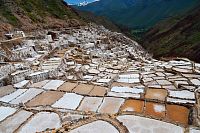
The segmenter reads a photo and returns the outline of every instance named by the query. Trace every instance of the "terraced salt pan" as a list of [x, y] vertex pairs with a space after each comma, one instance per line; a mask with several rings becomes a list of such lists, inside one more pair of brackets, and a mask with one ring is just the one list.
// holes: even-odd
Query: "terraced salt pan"
[[[156, 81], [150, 81], [152, 82], [148, 82], [144, 83], [145, 86], [161, 86], [159, 85], [158, 84]], [[161, 88], [162, 87], [160, 87], [160, 88]]]
[[167, 80], [155, 80], [157, 81], [159, 85], [171, 85], [172, 83]]
[[29, 80], [24, 80], [20, 82], [15, 84], [14, 85], [15, 88], [22, 88], [26, 86], [27, 84], [28, 86]]
[[174, 66], [185, 65], [191, 65], [191, 63], [190, 62], [182, 61], [177, 61], [171, 60], [173, 61], [169, 61], [170, 64]]
[[181, 74], [185, 77], [190, 78], [200, 78], [200, 75], [192, 74]]
[[92, 85], [81, 84], [77, 86], [73, 91], [73, 92], [77, 92], [76, 93], [84, 95], [85, 94], [89, 94], [89, 92], [95, 87]]
[[120, 98], [106, 97], [105, 97], [102, 104], [101, 105], [98, 110], [98, 112], [103, 113], [107, 113], [114, 114], [118, 112], [120, 107], [124, 102], [124, 99]]
[[194, 92], [192, 92], [185, 90], [177, 91], [173, 91], [169, 90], [169, 96], [172, 97], [176, 98], [189, 99], [195, 99], [195, 95]]
[[49, 82], [49, 80], [45, 80], [43, 81], [42, 81], [35, 83], [29, 86], [32, 88], [41, 88]]
[[41, 88], [43, 88], [47, 90], [57, 90], [58, 88], [59, 87], [65, 82], [61, 80], [52, 80], [50, 81], [46, 84], [46, 85]]
[[96, 82], [101, 83], [108, 83], [112, 80], [110, 79], [100, 79]]
[[28, 90], [26, 89], [19, 89], [14, 92], [1, 98], [0, 97], [0, 101], [4, 102], [8, 102], [7, 103], [11, 101], [16, 98]]
[[137, 78], [135, 79], [139, 78], [139, 74], [122, 74], [124, 75], [119, 75], [119, 78], [126, 79]]
[[157, 76], [159, 77], [153, 77], [154, 80], [165, 80], [165, 77], [161, 77]]
[[84, 78], [82, 79], [89, 81], [91, 81], [94, 77], [95, 76], [86, 75], [82, 77]]
[[0, 121], [4, 120], [4, 119], [13, 114], [17, 111], [15, 110], [17, 109], [9, 107], [5, 107], [1, 106], [0, 109]]
[[28, 76], [34, 76], [42, 74], [49, 72], [48, 70], [43, 70], [45, 71], [40, 71], [33, 73], [32, 73]]
[[127, 87], [112, 87], [111, 91], [113, 92], [122, 93], [132, 93], [139, 94], [137, 93], [142, 93], [145, 91], [142, 89], [133, 88]]
[[89, 69], [88, 72], [92, 74], [99, 74], [101, 72], [99, 70], [95, 69]]
[[138, 79], [123, 79], [121, 78], [117, 80], [117, 82], [126, 83], [139, 83], [141, 81]]
[[119, 80], [118, 78], [117, 82], [126, 83], [139, 83], [140, 82], [139, 75], [140, 74], [122, 74], [124, 75], [119, 75]]
[[182, 99], [172, 98], [168, 97], [167, 100], [167, 102], [176, 103], [180, 103], [187, 104], [185, 103], [194, 104], [197, 102], [194, 100], [186, 100]]
[[109, 123], [104, 121], [99, 120], [94, 122], [93, 122], [82, 126], [75, 129], [69, 132], [70, 133], [119, 133], [119, 132], [114, 126]]
[[12, 87], [14, 86], [11, 85], [6, 86], [0, 87], [0, 97], [2, 97], [11, 93], [15, 91], [16, 89]]
[[154, 80], [151, 78], [143, 78], [142, 81], [145, 82], [150, 82]]
[[180, 85], [188, 85], [188, 82], [186, 81], [175, 81], [174, 84], [178, 89]]
[[192, 70], [180, 68], [172, 68], [172, 70], [182, 73], [192, 73]]
[[164, 89], [147, 89], [145, 97], [147, 99], [153, 99], [162, 101], [166, 101], [165, 100], [167, 96], [167, 91]]
[[189, 79], [181, 77], [179, 78], [168, 79], [170, 80], [168, 81], [187, 81]]
[[109, 92], [108, 91], [107, 96], [117, 97], [126, 98], [140, 98], [141, 95], [140, 94], [126, 93], [121, 93], [113, 92]]
[[199, 86], [200, 86], [200, 80], [196, 79], [191, 79], [193, 80], [190, 80], [194, 85]]
[[167, 119], [171, 120], [171, 121], [182, 124], [186, 126], [188, 125], [188, 119], [190, 110], [187, 108], [183, 106], [175, 105], [171, 105], [167, 104], [166, 107], [166, 112], [167, 110], [166, 116], [167, 114]]
[[101, 104], [103, 100], [103, 98], [95, 97], [85, 97], [81, 103], [80, 108], [79, 106], [78, 110], [85, 111], [91, 111], [96, 112], [98, 108]]
[[103, 97], [106, 93], [106, 92], [108, 89], [109, 88], [99, 86], [95, 86], [91, 92], [88, 94], [91, 96], [99, 96]]
[[163, 104], [156, 103], [150, 102], [146, 102], [145, 110], [145, 114], [150, 116], [160, 118], [164, 118], [165, 116], [165, 105]]
[[46, 92], [45, 92], [41, 94], [40, 94], [31, 100], [27, 103], [25, 104], [28, 106], [43, 106], [52, 105], [56, 101], [62, 97], [65, 93], [64, 92], [48, 91]]
[[66, 82], [57, 89], [60, 90], [70, 92], [79, 84], [75, 83]]
[[161, 72], [157, 72], [156, 75], [159, 76], [164, 77], [165, 75], [165, 74]]
[[133, 87], [133, 84], [125, 83], [113, 82], [111, 86], [112, 87], [118, 86], [119, 87], [131, 87], [129, 88]]
[[185, 89], [194, 91], [196, 88], [195, 86], [185, 85], [180, 86], [183, 87]]
[[200, 129], [190, 128], [189, 131], [189, 133], [200, 133]]
[[142, 113], [143, 111], [144, 105], [144, 101], [136, 100], [128, 99], [130, 100], [126, 100], [121, 109], [121, 111], [126, 112], [133, 112]]
[[58, 128], [61, 126], [61, 122], [59, 117], [58, 114], [54, 113], [46, 112], [40, 112], [38, 113], [26, 124], [18, 131], [21, 133], [34, 133], [43, 131], [47, 129], [51, 129]]
[[29, 89], [24, 93], [15, 99], [10, 102], [12, 104], [14, 104], [25, 103], [33, 98], [39, 94], [43, 92], [43, 90], [39, 89], [31, 88]]
[[152, 119], [143, 117], [136, 116], [130, 115], [121, 115], [123, 116], [119, 116], [116, 118], [126, 126], [130, 133], [164, 133], [184, 133], [184, 128], [168, 123]]
[[81, 101], [83, 98], [83, 96], [75, 94], [76, 93], [66, 93], [63, 97], [53, 104], [52, 107], [59, 108], [71, 109], [75, 110], [79, 105]]
[[19, 126], [27, 120], [33, 113], [27, 111], [21, 110], [23, 111], [18, 112], [12, 116], [3, 121], [0, 125], [0, 133], [13, 133], [18, 127], [19, 129]]
[[159, 105], [154, 105], [154, 108], [155, 112], [164, 112], [165, 110], [165, 106]]

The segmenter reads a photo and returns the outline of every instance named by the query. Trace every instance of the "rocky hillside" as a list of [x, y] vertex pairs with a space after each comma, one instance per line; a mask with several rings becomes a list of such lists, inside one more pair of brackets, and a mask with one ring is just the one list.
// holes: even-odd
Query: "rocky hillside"
[[182, 16], [172, 18], [161, 22], [147, 32], [145, 36], [143, 38], [143, 46], [153, 53], [154, 57], [171, 56], [176, 56], [187, 57], [195, 61], [200, 62], [200, 11], [200, 7], [197, 7], [196, 9], [190, 12], [186, 15], [181, 17]]
[[40, 28], [53, 28], [66, 27], [71, 25], [74, 26], [78, 25], [81, 23], [79, 15], [64, 2], [61, 0], [0, 0], [0, 34], [2, 35], [4, 31], [9, 31], [14, 28], [19, 28], [25, 30], [31, 30]]

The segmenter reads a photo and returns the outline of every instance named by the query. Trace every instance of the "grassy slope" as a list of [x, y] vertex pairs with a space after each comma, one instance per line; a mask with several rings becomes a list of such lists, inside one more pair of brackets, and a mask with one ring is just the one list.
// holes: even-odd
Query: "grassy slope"
[[9, 8], [5, 3], [5, 0], [0, 0], [0, 19], [1, 17], [0, 22], [5, 22], [9, 23], [13, 25], [17, 25], [18, 21], [16, 17], [12, 14], [12, 12]]
[[154, 56], [158, 58], [164, 56], [177, 56], [186, 57], [192, 59], [192, 60], [200, 62], [200, 10], [200, 6], [193, 11], [189, 13], [183, 17], [179, 16], [180, 17], [174, 17], [161, 22], [156, 25], [156, 26], [149, 30], [143, 38], [143, 43], [144, 47], [154, 54]]
[[37, 21], [38, 21], [37, 16], [40, 17], [45, 17], [47, 15], [51, 15], [57, 18], [62, 19], [71, 18], [75, 18], [77, 17], [75, 13], [69, 9], [66, 8], [61, 0], [29, 0], [23, 1], [25, 0], [16, 0], [17, 5], [21, 7], [27, 14], [32, 20]]
[[0, 0], [0, 23], [4, 23], [12, 25], [12, 26], [20, 28], [24, 25], [33, 26], [34, 24], [36, 28], [38, 24], [39, 25], [47, 25], [47, 27], [49, 23], [49, 19], [53, 21], [63, 22], [67, 21], [71, 19], [75, 19], [80, 20], [80, 18], [77, 13], [72, 10], [68, 5], [61, 0]]

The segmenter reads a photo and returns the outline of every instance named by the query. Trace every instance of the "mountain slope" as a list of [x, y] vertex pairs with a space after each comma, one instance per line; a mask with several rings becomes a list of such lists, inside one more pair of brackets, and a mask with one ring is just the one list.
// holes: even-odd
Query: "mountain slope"
[[82, 19], [83, 17], [84, 21], [88, 22], [92, 22], [97, 24], [98, 25], [102, 25], [106, 28], [112, 31], [119, 32], [121, 32], [121, 29], [111, 21], [109, 20], [105, 17], [101, 16], [97, 16], [90, 12], [77, 10], [77, 12]]
[[158, 58], [164, 56], [178, 56], [190, 58], [190, 59], [195, 61], [200, 62], [200, 6], [194, 10], [183, 16], [175, 17], [169, 19], [161, 22], [147, 32], [145, 36], [143, 38], [143, 46], [148, 49], [148, 50], [154, 54], [155, 55], [153, 56]]
[[96, 15], [105, 16], [107, 17], [114, 22], [118, 24], [126, 26], [132, 28], [148, 28], [154, 25], [159, 21], [161, 20], [178, 14], [182, 14], [194, 7], [199, 3], [199, 0], [148, 0], [99, 0], [101, 1], [94, 2], [85, 6], [76, 6], [74, 7], [80, 10], [89, 11], [90, 11], [96, 14]]
[[66, 27], [72, 25], [77, 25], [81, 23], [82, 23], [77, 13], [72, 9], [64, 2], [61, 0], [0, 0], [0, 32], [2, 36], [3, 32], [4, 31], [8, 31], [13, 29], [14, 28], [19, 28], [23, 30], [29, 30], [45, 28], [53, 28]]

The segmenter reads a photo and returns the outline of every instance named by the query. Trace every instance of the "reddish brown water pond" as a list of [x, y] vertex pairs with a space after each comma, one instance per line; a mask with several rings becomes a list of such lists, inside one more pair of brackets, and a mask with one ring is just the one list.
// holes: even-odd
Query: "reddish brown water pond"
[[167, 105], [167, 118], [172, 121], [178, 123], [185, 125], [185, 126], [188, 125], [188, 119], [189, 113], [189, 109], [183, 106], [175, 105]]
[[138, 100], [126, 100], [124, 104], [121, 109], [121, 111], [127, 112], [125, 111], [129, 112], [133, 112], [142, 113], [144, 108], [144, 101]]

